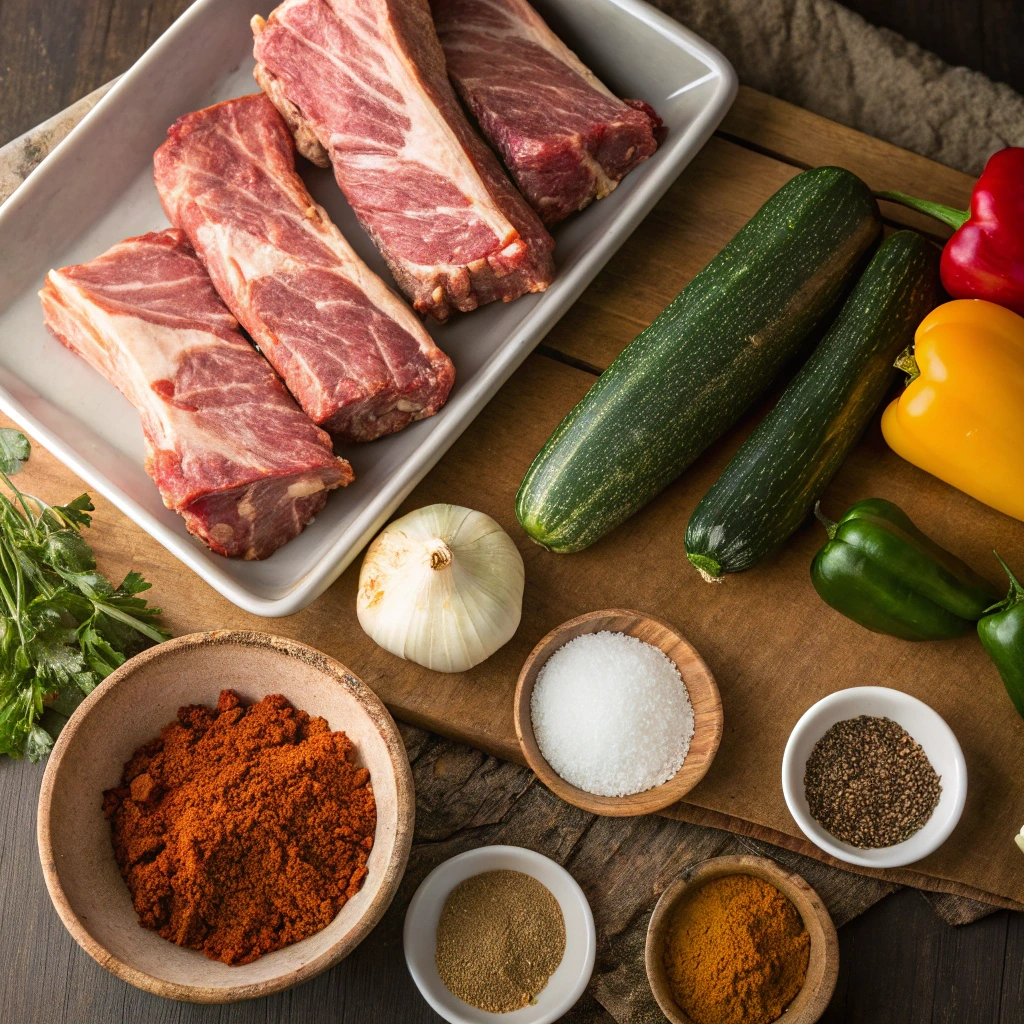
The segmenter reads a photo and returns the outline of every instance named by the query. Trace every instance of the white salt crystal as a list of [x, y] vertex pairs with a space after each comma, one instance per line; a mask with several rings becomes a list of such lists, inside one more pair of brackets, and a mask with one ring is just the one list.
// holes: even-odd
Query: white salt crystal
[[642, 792], [669, 780], [677, 773], [686, 756], [694, 730], [693, 710], [685, 684], [675, 664], [660, 649], [625, 634], [603, 631], [578, 637], [554, 652], [539, 672], [531, 699], [531, 716], [536, 739], [544, 757], [559, 776], [578, 788], [602, 796], [623, 796]]

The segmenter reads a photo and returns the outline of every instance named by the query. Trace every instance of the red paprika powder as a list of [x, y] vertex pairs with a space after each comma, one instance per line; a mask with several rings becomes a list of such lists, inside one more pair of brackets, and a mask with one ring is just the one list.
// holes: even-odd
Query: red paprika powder
[[157, 738], [140, 747], [125, 766], [121, 785], [104, 793], [104, 811], [110, 821], [115, 855], [141, 923], [176, 944], [200, 950], [212, 959], [238, 966], [324, 929], [362, 885], [376, 825], [376, 809], [368, 771], [355, 765], [353, 744], [343, 732], [332, 732], [325, 720], [295, 709], [282, 695], [271, 695], [247, 708], [233, 691], [223, 690], [215, 712], [201, 705], [185, 706]]

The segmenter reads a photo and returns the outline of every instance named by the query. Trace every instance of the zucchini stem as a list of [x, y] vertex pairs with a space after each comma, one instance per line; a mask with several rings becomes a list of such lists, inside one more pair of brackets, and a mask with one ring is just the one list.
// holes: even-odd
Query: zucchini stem
[[698, 571], [705, 582], [718, 583], [722, 582], [724, 578], [720, 563], [709, 556], [687, 552], [687, 558]]

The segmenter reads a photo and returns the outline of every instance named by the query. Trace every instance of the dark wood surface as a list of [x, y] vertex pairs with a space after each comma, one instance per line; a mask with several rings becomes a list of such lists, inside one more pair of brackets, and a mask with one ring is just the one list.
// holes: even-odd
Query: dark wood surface
[[[0, 766], [0, 1020], [10, 1024], [34, 1022], [181, 1021], [436, 1021], [407, 976], [401, 951], [401, 919], [410, 894], [432, 865], [471, 844], [520, 841], [569, 862], [597, 907], [607, 907], [596, 986], [569, 1016], [571, 1021], [654, 1020], [649, 1005], [629, 1002], [638, 987], [617, 966], [633, 959], [652, 896], [667, 878], [643, 877], [644, 899], [614, 900], [613, 891], [635, 885], [642, 854], [656, 844], [681, 851], [672, 872], [695, 859], [733, 850], [739, 839], [676, 822], [608, 823], [560, 806], [521, 769], [409, 731], [419, 796], [420, 823], [410, 873], [392, 911], [351, 959], [310, 984], [268, 1000], [222, 1008], [179, 1005], [142, 994], [110, 977], [75, 947], [49, 906], [35, 852], [33, 810], [42, 767], [9, 762]], [[1024, 1021], [1024, 916], [1002, 911], [961, 929], [948, 927], [917, 892], [902, 890], [840, 928], [842, 964], [839, 986], [824, 1021], [983, 1024]], [[183, 0], [0, 0], [0, 88], [6, 102], [0, 108], [0, 145], [128, 67], [188, 3]], [[951, 60], [971, 63], [999, 79], [1022, 73], [1019, 0], [856, 0], [848, 4], [876, 21], [901, 29]], [[799, 867], [820, 890], [839, 922], [877, 898], [848, 877], [804, 861]], [[630, 920], [615, 920], [615, 907], [636, 907]], [[629, 872], [622, 871], [629, 846], [634, 846]]]
[[409, 727], [401, 727], [412, 763], [417, 796], [416, 838], [405, 879], [386, 917], [349, 959], [305, 985], [258, 1001], [221, 1007], [175, 1003], [136, 990], [104, 971], [75, 945], [50, 905], [36, 854], [33, 813], [43, 766], [7, 761], [0, 766], [0, 1019], [5, 1024], [348, 1024], [424, 1024], [441, 1021], [419, 996], [403, 963], [401, 932], [405, 910], [416, 887], [435, 865], [470, 847], [504, 842], [536, 849], [564, 864], [583, 887], [594, 910], [599, 944], [594, 980], [565, 1022], [569, 1024], [658, 1024], [663, 1021], [643, 976], [643, 948], [648, 918], [659, 894], [681, 869], [713, 856], [742, 853], [769, 854], [803, 875], [819, 893], [839, 926], [841, 974], [833, 1001], [822, 1020], [830, 1024], [1014, 1024], [1024, 1020], [1024, 915], [1002, 911], [957, 929], [942, 922], [922, 894], [908, 888], [887, 896], [891, 886], [724, 832], [653, 816], [630, 819], [597, 818], [559, 801], [524, 768]]

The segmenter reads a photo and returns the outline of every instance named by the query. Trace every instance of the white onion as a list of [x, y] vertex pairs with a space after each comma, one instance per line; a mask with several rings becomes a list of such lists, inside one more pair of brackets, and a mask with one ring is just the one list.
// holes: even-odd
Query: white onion
[[513, 636], [520, 623], [524, 585], [524, 564], [516, 545], [493, 519], [482, 513], [455, 505], [437, 504], [414, 511], [388, 525], [369, 546], [361, 569], [356, 609], [361, 627], [379, 646], [400, 657], [438, 672], [465, 672], [492, 655]]

